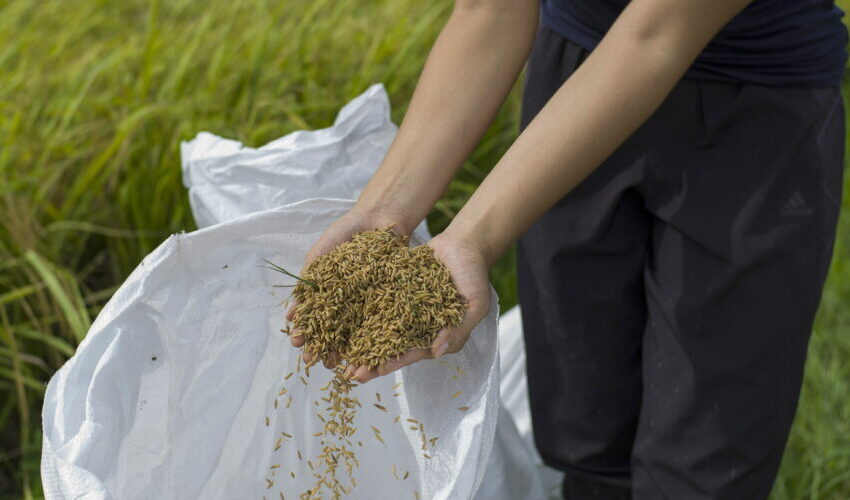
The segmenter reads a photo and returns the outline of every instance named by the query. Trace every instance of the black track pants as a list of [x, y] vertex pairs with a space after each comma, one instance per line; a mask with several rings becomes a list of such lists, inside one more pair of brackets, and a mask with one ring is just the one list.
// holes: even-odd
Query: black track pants
[[[764, 499], [772, 487], [796, 409], [810, 331], [831, 256], [841, 195], [844, 145], [844, 111], [839, 89], [787, 88], [682, 80], [652, 117], [598, 169], [530, 228], [519, 245], [519, 284], [527, 353], [528, 379], [536, 445], [547, 464], [566, 472], [564, 495], [571, 500], [632, 498], [641, 499]], [[588, 53], [544, 27], [540, 32], [529, 63], [523, 106], [523, 123], [525, 127]]]

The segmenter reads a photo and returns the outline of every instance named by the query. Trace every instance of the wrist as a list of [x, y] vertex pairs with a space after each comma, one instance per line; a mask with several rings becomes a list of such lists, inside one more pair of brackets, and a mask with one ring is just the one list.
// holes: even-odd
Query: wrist
[[366, 221], [369, 226], [374, 226], [375, 229], [390, 226], [397, 232], [404, 235], [410, 235], [416, 226], [421, 220], [414, 217], [408, 212], [404, 210], [391, 207], [386, 205], [369, 203], [358, 200], [352, 208], [350, 212], [355, 216]]
[[480, 255], [484, 261], [488, 269], [492, 267], [502, 253], [496, 244], [488, 236], [489, 233], [483, 224], [466, 221], [458, 215], [450, 224], [439, 236], [443, 238], [451, 239], [455, 245], [469, 249]]

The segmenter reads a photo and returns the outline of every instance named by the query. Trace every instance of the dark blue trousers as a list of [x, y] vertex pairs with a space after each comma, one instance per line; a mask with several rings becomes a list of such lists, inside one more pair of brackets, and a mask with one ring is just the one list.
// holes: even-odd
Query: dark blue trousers
[[[519, 244], [519, 284], [527, 353], [528, 379], [536, 445], [546, 463], [565, 472], [564, 495], [570, 499], [755, 499], [768, 497], [796, 411], [810, 331], [831, 257], [841, 196], [844, 146], [844, 108], [838, 88], [792, 88], [682, 80], [648, 121], [588, 178], [531, 227]], [[583, 49], [544, 27], [540, 32], [528, 65], [522, 124], [526, 126], [588, 54]]]

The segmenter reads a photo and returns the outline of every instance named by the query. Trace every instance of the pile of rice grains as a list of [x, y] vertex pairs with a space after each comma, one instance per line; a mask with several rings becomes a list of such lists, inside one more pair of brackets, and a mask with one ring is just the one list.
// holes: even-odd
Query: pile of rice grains
[[[354, 437], [358, 429], [353, 425], [356, 409], [363, 407], [351, 391], [357, 385], [344, 375], [347, 365], [377, 367], [412, 349], [428, 349], [441, 329], [461, 323], [464, 311], [448, 269], [436, 259], [429, 246], [409, 247], [407, 238], [386, 229], [356, 233], [351, 241], [344, 243], [312, 262], [300, 277], [293, 294], [296, 301], [294, 318], [285, 333], [305, 336], [304, 350], [313, 354], [312, 362], [303, 369], [308, 378], [311, 366], [320, 361], [336, 364], [332, 380], [319, 390], [327, 395], [313, 402], [319, 412], [315, 415], [323, 423], [323, 430], [313, 435], [320, 440], [321, 453], [307, 464], [312, 474], [313, 487], [299, 495], [302, 500], [322, 499], [325, 492], [334, 500], [345, 496], [357, 485], [353, 472], [359, 465], [353, 448], [364, 444]], [[423, 457], [430, 459], [429, 450], [435, 446], [438, 437], [426, 437], [423, 424], [414, 418], [406, 418], [402, 424], [420, 434]], [[279, 398], [285, 398], [286, 408], [292, 404], [292, 397], [284, 386], [273, 404], [277, 410]], [[374, 407], [383, 412], [389, 412], [379, 393], [375, 393]], [[282, 432], [275, 442], [275, 452], [293, 436]], [[410, 471], [400, 472], [392, 465], [392, 476], [399, 481], [408, 479]], [[271, 478], [266, 479], [268, 490], [274, 486], [274, 476], [281, 465], [272, 465]], [[375, 441], [386, 446], [378, 428], [370, 425]], [[307, 381], [301, 374], [300, 356], [297, 371], [301, 383], [307, 387]], [[337, 475], [341, 467], [348, 478], [345, 485]], [[395, 384], [393, 396], [397, 397], [400, 384]], [[402, 415], [396, 415], [394, 423], [402, 423]], [[298, 449], [298, 460], [304, 459]], [[287, 381], [295, 372], [286, 375]]]

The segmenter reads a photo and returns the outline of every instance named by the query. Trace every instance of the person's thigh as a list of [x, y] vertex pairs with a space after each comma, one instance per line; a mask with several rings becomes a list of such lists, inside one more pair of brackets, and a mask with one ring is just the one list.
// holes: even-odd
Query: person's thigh
[[652, 246], [645, 273], [648, 314], [643, 351], [643, 403], [633, 454], [633, 493], [635, 499], [764, 499], [771, 490], [796, 409], [811, 326], [830, 261], [839, 206], [844, 146], [843, 108], [838, 90], [772, 89], [764, 87], [690, 82], [678, 87], [655, 116], [659, 126], [651, 149], [654, 177], [642, 188], [649, 207], [654, 214]]
[[[645, 161], [639, 143], [632, 141], [622, 147], [583, 183], [539, 219], [519, 242], [519, 288], [527, 357], [527, 370], [535, 443], [546, 463], [567, 473], [563, 491], [568, 498], [628, 498], [631, 450], [641, 401], [641, 342], [645, 320], [643, 270], [650, 233], [650, 219], [635, 188], [639, 182]], [[587, 54], [582, 49], [543, 29], [530, 59], [523, 104], [523, 125], [527, 124]]]
[[[646, 315], [642, 277], [649, 227], [637, 195], [625, 191], [620, 199], [566, 200], [541, 218], [520, 240], [518, 257], [519, 291], [526, 351], [530, 406], [536, 446], [546, 464], [565, 472], [567, 498], [626, 498], [630, 481], [630, 458], [641, 401], [641, 344]], [[574, 220], [592, 209], [610, 213], [595, 231], [581, 232], [589, 229]], [[623, 496], [613, 497], [606, 485], [613, 485]], [[590, 496], [591, 491], [609, 492], [599, 496]]]

